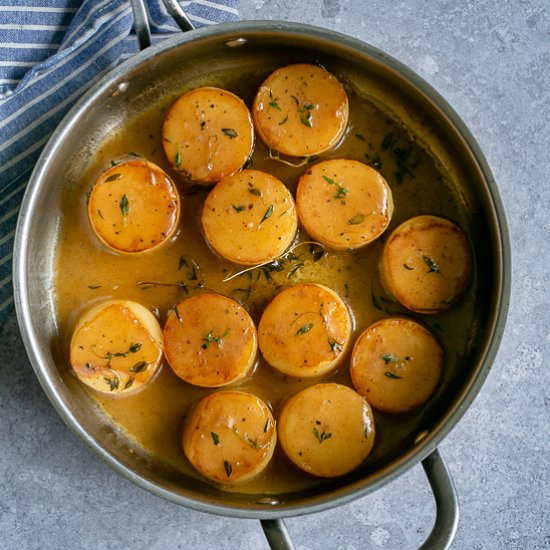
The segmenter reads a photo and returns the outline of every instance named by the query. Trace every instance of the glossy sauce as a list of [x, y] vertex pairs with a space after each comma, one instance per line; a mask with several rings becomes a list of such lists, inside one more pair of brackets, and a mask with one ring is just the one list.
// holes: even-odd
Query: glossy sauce
[[[64, 199], [56, 268], [56, 304], [60, 340], [68, 359], [69, 341], [79, 315], [97, 301], [109, 298], [136, 300], [152, 310], [163, 326], [170, 310], [185, 298], [206, 291], [216, 291], [244, 304], [257, 326], [264, 307], [281, 290], [299, 282], [317, 282], [332, 288], [347, 302], [353, 317], [352, 343], [373, 322], [393, 314], [410, 315], [431, 329], [446, 353], [442, 387], [460, 376], [460, 365], [473, 330], [475, 285], [471, 284], [462, 300], [445, 313], [433, 316], [416, 316], [388, 298], [382, 289], [378, 272], [378, 262], [384, 237], [403, 220], [418, 214], [434, 214], [452, 219], [468, 234], [467, 218], [451, 184], [437, 162], [414, 138], [414, 131], [406, 131], [368, 100], [347, 89], [350, 105], [349, 125], [345, 136], [336, 149], [317, 158], [349, 158], [371, 163], [380, 170], [392, 189], [395, 211], [389, 228], [382, 238], [360, 250], [319, 253], [321, 249], [298, 243], [311, 240], [300, 227], [293, 256], [274, 267], [255, 268], [228, 280], [223, 280], [247, 268], [219, 258], [206, 244], [200, 229], [200, 213], [208, 190], [191, 187], [176, 174], [165, 157], [161, 142], [162, 121], [170, 105], [179, 96], [194, 85], [164, 98], [113, 134], [100, 148], [92, 164], [76, 186], [67, 186]], [[169, 242], [148, 253], [129, 256], [109, 251], [93, 234], [86, 213], [86, 196], [99, 174], [109, 166], [111, 160], [129, 152], [140, 154], [166, 170], [178, 185], [181, 196], [181, 215], [177, 232]], [[216, 390], [195, 387], [179, 380], [165, 361], [156, 379], [145, 389], [133, 395], [119, 397], [88, 391], [112, 420], [148, 453], [191, 476], [200, 477], [184, 457], [181, 446], [183, 420], [193, 403]], [[260, 356], [251, 376], [227, 388], [252, 392], [268, 403], [276, 417], [284, 400], [306, 387], [319, 382], [337, 382], [351, 386], [348, 356], [336, 372], [321, 378], [298, 380], [283, 376], [267, 365]], [[420, 431], [431, 427], [424, 408], [406, 415], [390, 415], [374, 411], [376, 435], [373, 451], [360, 468], [366, 472], [410, 446]], [[262, 495], [296, 491], [325, 481], [301, 472], [286, 459], [278, 447], [269, 466], [257, 479], [224, 489]], [[264, 144], [257, 137], [251, 167], [267, 171], [280, 179], [295, 193], [297, 181], [308, 166], [292, 167], [271, 158]], [[250, 106], [257, 88], [267, 74], [259, 73], [257, 78], [213, 77], [206, 84], [223, 87], [239, 95]], [[432, 400], [441, 395], [441, 387]]]

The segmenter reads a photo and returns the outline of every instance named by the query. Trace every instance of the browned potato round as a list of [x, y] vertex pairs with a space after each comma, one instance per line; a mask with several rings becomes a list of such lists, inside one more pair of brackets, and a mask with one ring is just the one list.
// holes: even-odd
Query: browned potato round
[[167, 174], [156, 165], [141, 158], [130, 158], [115, 165], [101, 175], [92, 189], [88, 201], [88, 215], [93, 229], [98, 238], [108, 247], [119, 252], [128, 253], [138, 253], [147, 251], [157, 247], [171, 237], [177, 228], [180, 212], [180, 201], [176, 187]]
[[297, 157], [316, 155], [329, 150], [337, 144], [344, 134], [348, 120], [348, 100], [343, 86], [332, 74], [318, 66], [306, 64], [297, 64], [278, 69], [269, 76], [260, 87], [253, 104], [253, 117], [257, 132], [270, 148], [286, 155]]
[[225, 258], [240, 264], [253, 265], [272, 260], [284, 253], [295, 237], [297, 226], [297, 214], [293, 198], [289, 190], [281, 181], [267, 173], [256, 170], [244, 170], [239, 173], [223, 179], [211, 190], [205, 202], [202, 214], [202, 225], [206, 239], [215, 251]]
[[300, 178], [296, 195], [296, 202], [299, 217], [305, 229], [312, 238], [333, 249], [352, 249], [361, 247], [370, 243], [381, 235], [389, 225], [393, 211], [393, 201], [390, 187], [380, 173], [359, 161], [344, 159], [334, 159], [321, 162], [308, 169]]
[[267, 362], [276, 369], [286, 375], [303, 378], [323, 375], [337, 368], [343, 358], [350, 340], [352, 322], [347, 306], [337, 293], [325, 286], [313, 283], [306, 283], [293, 286], [279, 293], [265, 309], [259, 324], [258, 333], [260, 349]]
[[464, 291], [470, 278], [472, 262], [469, 243], [460, 228], [444, 218], [428, 215], [422, 215], [410, 219], [404, 222], [392, 232], [385, 244], [380, 261], [380, 272], [383, 285], [392, 296], [407, 308], [418, 313], [431, 314], [444, 311], [457, 301]]
[[388, 318], [373, 324], [360, 335], [354, 347], [351, 362], [351, 375], [354, 386], [360, 394], [365, 396], [368, 402], [375, 408], [382, 411], [394, 413], [409, 411], [424, 403], [434, 392], [440, 380], [443, 366], [443, 352], [434, 336], [426, 329], [412, 320], [401, 318]]
[[249, 110], [241, 99], [231, 92], [215, 87], [201, 87], [188, 92], [175, 101], [165, 117], [162, 132], [164, 150], [174, 169], [196, 183], [211, 184], [241, 169], [251, 155], [254, 141], [253, 123]]
[[247, 311], [235, 301], [220, 294], [208, 293], [190, 298], [177, 305], [169, 316], [164, 329], [164, 338], [165, 356], [176, 375], [188, 383], [203, 387], [220, 387], [240, 380], [248, 374], [255, 361], [257, 352], [257, 338], [255, 326]]
[[196, 405], [186, 419], [183, 434], [183, 448], [186, 456], [193, 466], [205, 476], [215, 481], [225, 483], [234, 483], [247, 480], [259, 474], [269, 463], [276, 445], [277, 437], [275, 422], [268, 406], [258, 397], [250, 393], [233, 391], [220, 391], [207, 396]]
[[159, 369], [162, 357], [162, 332], [157, 320], [153, 314], [141, 304], [131, 301], [109, 300], [94, 306], [83, 314], [79, 319], [73, 334], [70, 346], [70, 363], [74, 372], [82, 382], [100, 392], [121, 394], [135, 391], [151, 380]]
[[371, 409], [366, 400], [349, 387], [333, 383], [313, 385], [293, 396], [284, 406], [278, 420], [278, 430], [279, 440], [283, 449], [292, 462], [307, 472], [320, 477], [336, 477], [351, 471], [364, 461], [373, 447], [375, 434], [374, 422]]

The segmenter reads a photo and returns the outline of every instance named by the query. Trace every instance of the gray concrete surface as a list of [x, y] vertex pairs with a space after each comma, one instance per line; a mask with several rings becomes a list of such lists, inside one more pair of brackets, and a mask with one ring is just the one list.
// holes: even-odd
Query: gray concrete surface
[[[461, 518], [454, 550], [550, 550], [550, 509], [549, 486], [550, 454], [550, 296], [549, 292], [550, 236], [548, 216], [550, 206], [550, 7], [545, 0], [495, 0], [473, 1], [301, 0], [241, 0], [242, 18], [295, 20], [324, 26], [352, 35], [383, 49], [418, 72], [450, 102], [465, 121], [483, 149], [496, 177], [507, 211], [513, 249], [513, 290], [508, 324], [494, 368], [474, 404], [441, 446], [460, 496]], [[63, 424], [40, 388], [26, 356], [14, 317], [0, 331], [0, 549], [146, 549], [150, 550], [195, 549], [264, 549], [268, 547], [258, 522], [214, 517], [190, 511], [160, 499], [132, 485], [99, 461]], [[413, 549], [421, 543], [430, 529], [435, 507], [421, 467], [417, 466], [388, 487], [348, 505], [327, 512], [286, 520], [298, 550], [331, 549]]]

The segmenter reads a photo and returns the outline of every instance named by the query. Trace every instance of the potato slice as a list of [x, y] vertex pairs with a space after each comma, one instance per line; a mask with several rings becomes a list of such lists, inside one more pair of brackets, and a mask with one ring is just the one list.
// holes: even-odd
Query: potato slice
[[300, 178], [296, 196], [298, 215], [304, 227], [311, 237], [330, 248], [339, 250], [359, 248], [370, 243], [379, 237], [389, 225], [393, 212], [393, 201], [390, 187], [380, 173], [359, 161], [344, 159], [334, 159], [321, 162], [308, 169]]
[[351, 375], [354, 386], [360, 394], [365, 396], [368, 402], [375, 408], [382, 411], [393, 413], [409, 411], [426, 402], [434, 392], [439, 383], [443, 367], [443, 351], [434, 336], [425, 328], [412, 320], [401, 318], [388, 318], [373, 324], [360, 335], [354, 347], [351, 362]]
[[205, 202], [202, 214], [202, 224], [205, 236], [212, 248], [220, 255], [234, 262], [247, 265], [253, 265], [269, 261], [283, 254], [295, 238], [297, 227], [297, 214], [292, 194], [282, 182], [270, 174], [256, 170], [244, 170], [239, 173], [223, 179], [210, 192]]
[[421, 215], [405, 221], [392, 232], [385, 244], [380, 261], [380, 271], [382, 282], [388, 293], [410, 310], [425, 314], [432, 314], [445, 311], [458, 300], [463, 293], [470, 278], [472, 263], [469, 243], [459, 227], [446, 219], [429, 215]]
[[158, 370], [162, 359], [162, 332], [158, 322], [153, 313], [137, 302], [120, 300], [109, 300], [94, 306], [83, 314], [79, 319], [73, 334], [70, 346], [70, 363], [73, 371], [82, 382], [96, 390], [104, 393], [125, 394], [135, 391], [151, 381]]
[[192, 297], [177, 305], [169, 316], [164, 329], [164, 338], [165, 356], [176, 375], [188, 383], [203, 387], [220, 387], [240, 380], [246, 376], [254, 364], [257, 352], [257, 338], [255, 325], [246, 310], [235, 301], [220, 294], [207, 293]]
[[348, 98], [342, 85], [331, 73], [320, 67], [308, 64], [297, 64], [278, 69], [269, 76], [260, 87], [255, 98], [252, 111], [256, 129], [261, 138], [271, 149], [292, 157], [303, 157], [315, 155], [328, 151], [336, 145], [345, 133], [349, 115]]
[[88, 215], [93, 229], [98, 238], [108, 247], [121, 253], [140, 253], [154, 249], [170, 238], [176, 230], [180, 213], [180, 199], [175, 185], [166, 173], [156, 165], [141, 158], [131, 158], [115, 165], [101, 175], [92, 189], [88, 201]]
[[193, 466], [205, 476], [215, 481], [230, 484], [244, 481], [256, 476], [267, 466], [273, 454], [277, 439], [275, 422], [268, 405], [252, 393], [225, 390], [214, 393], [202, 399], [192, 410], [186, 419], [182, 438], [184, 453]]
[[162, 132], [164, 150], [174, 169], [196, 183], [211, 184], [241, 169], [252, 154], [254, 139], [253, 123], [249, 110], [243, 101], [233, 93], [216, 87], [201, 87], [188, 92], [175, 101], [165, 117]]
[[313, 385], [293, 396], [284, 406], [278, 418], [278, 436], [283, 450], [293, 463], [306, 472], [322, 477], [336, 477], [349, 472], [357, 467], [367, 458], [374, 444], [375, 430], [371, 408], [365, 399], [349, 387], [334, 383]]
[[313, 283], [306, 283], [293, 286], [279, 293], [266, 308], [259, 323], [258, 334], [261, 352], [268, 363], [283, 374], [302, 378], [320, 376], [336, 369], [344, 356], [350, 340], [352, 322], [347, 306], [337, 293], [325, 286]]

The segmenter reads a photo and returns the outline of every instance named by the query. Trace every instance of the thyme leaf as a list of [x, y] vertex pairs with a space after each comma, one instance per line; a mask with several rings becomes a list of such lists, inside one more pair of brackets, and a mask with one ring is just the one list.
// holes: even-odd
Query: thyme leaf
[[401, 379], [404, 377], [400, 376], [399, 376], [389, 371], [385, 371], [385, 376], [392, 379]]
[[130, 368], [129, 371], [133, 373], [137, 374], [146, 370], [148, 363], [144, 361], [140, 361]]
[[333, 338], [329, 336], [328, 340], [329, 346], [332, 352], [335, 353], [343, 350], [342, 345]]
[[356, 225], [360, 224], [364, 222], [366, 218], [365, 214], [360, 213], [351, 217], [348, 221], [348, 225]]
[[125, 193], [121, 199], [119, 205], [123, 218], [124, 218], [128, 215], [129, 209], [129, 202], [127, 197]]
[[318, 429], [315, 427], [313, 427], [313, 431], [314, 435], [318, 440], [320, 444], [324, 441], [331, 438], [333, 433], [329, 432], [328, 433], [324, 431], [320, 433]]
[[264, 214], [264, 215], [261, 220], [259, 225], [260, 225], [265, 221], [272, 215], [273, 211], [273, 204], [271, 204], [268, 208]]
[[105, 182], [110, 182], [115, 181], [123, 177], [121, 173], [114, 173], [105, 179]]
[[425, 255], [423, 255], [423, 259], [426, 265], [427, 265], [429, 269], [428, 269], [427, 273], [439, 273], [439, 268], [434, 259]]
[[227, 476], [230, 477], [233, 471], [232, 466], [230, 462], [226, 460], [224, 460], [224, 466]]
[[227, 136], [231, 139], [233, 139], [237, 137], [238, 136], [237, 132], [234, 129], [230, 128], [222, 128], [221, 130], [223, 134]]
[[299, 328], [295, 335], [295, 336], [299, 336], [310, 331], [313, 328], [314, 324], [315, 323], [308, 323]]
[[391, 354], [384, 354], [380, 356], [384, 361], [386, 365], [387, 365], [392, 362], [396, 362], [400, 359], [396, 357], [390, 353]]
[[217, 433], [213, 432], [211, 432], [211, 436], [213, 441], [216, 446], [219, 446], [219, 437]]
[[107, 383], [109, 385], [110, 391], [114, 391], [118, 389], [119, 387], [119, 378], [117, 377], [114, 378], [104, 377], [104, 379]]

